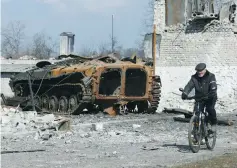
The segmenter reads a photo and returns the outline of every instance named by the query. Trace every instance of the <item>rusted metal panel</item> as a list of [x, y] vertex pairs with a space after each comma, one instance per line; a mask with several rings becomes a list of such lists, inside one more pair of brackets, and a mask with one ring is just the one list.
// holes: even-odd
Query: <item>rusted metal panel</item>
[[[146, 67], [142, 65], [134, 65], [132, 64], [128, 66], [116, 65], [112, 65], [105, 67], [107, 68], [103, 67], [98, 68], [96, 74], [93, 75], [97, 77], [95, 79], [94, 77], [93, 92], [94, 96], [95, 94], [96, 99], [101, 100], [110, 100], [114, 99], [127, 100], [145, 100], [150, 98], [151, 97], [151, 93], [150, 93], [152, 89], [151, 87], [152, 79], [152, 72], [153, 72], [151, 68]], [[126, 77], [125, 73], [127, 69], [143, 69], [146, 74], [147, 79], [146, 84], [146, 91], [144, 96], [126, 96], [125, 94], [125, 90], [126, 86], [125, 85]], [[100, 95], [99, 93], [99, 89], [101, 74], [108, 69], [121, 69], [121, 85], [120, 94], [118, 95], [112, 95], [108, 96]]]

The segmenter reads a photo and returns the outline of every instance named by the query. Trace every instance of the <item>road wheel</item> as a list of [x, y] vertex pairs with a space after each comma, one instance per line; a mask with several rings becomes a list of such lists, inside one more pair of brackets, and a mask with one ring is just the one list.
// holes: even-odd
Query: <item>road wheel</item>
[[77, 106], [78, 106], [77, 96], [75, 95], [73, 95], [69, 97], [68, 105], [69, 103], [68, 108], [68, 110], [70, 114], [74, 112], [75, 111]]
[[59, 112], [62, 113], [66, 113], [68, 109], [68, 100], [66, 96], [61, 96], [59, 100]]
[[58, 102], [58, 98], [55, 96], [51, 96], [49, 100], [49, 110], [52, 112], [57, 112], [58, 110], [59, 103]]
[[48, 111], [49, 109], [49, 97], [47, 95], [43, 95], [41, 99], [42, 104], [41, 102], [42, 111], [43, 110]]

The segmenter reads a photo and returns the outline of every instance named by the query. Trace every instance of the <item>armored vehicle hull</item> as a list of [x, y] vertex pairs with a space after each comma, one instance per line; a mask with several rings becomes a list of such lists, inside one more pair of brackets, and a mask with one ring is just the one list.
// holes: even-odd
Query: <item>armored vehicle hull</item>
[[120, 60], [111, 55], [94, 58], [86, 58], [77, 56], [73, 56], [74, 58], [58, 62], [54, 64], [47, 62], [41, 62], [37, 63], [37, 67], [26, 72], [18, 74], [12, 77], [9, 84], [16, 97], [26, 98], [28, 100], [20, 103], [23, 110], [35, 107], [36, 111], [48, 111], [53, 113], [76, 114], [82, 113], [86, 109], [90, 111], [102, 110], [112, 115], [119, 113], [134, 112], [145, 112], [154, 113], [159, 105], [161, 89], [161, 81], [159, 76], [154, 76], [153, 73], [152, 63], [140, 60], [135, 57], [132, 59], [128, 58]]

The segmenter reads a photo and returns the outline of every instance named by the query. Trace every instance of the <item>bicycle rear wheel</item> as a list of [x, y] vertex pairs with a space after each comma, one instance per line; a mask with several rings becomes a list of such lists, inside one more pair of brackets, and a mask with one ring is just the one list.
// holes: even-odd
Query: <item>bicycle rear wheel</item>
[[205, 138], [205, 142], [207, 147], [209, 150], [213, 150], [215, 146], [216, 142], [216, 131], [215, 131], [211, 134], [210, 134], [208, 129], [208, 134]]
[[200, 149], [201, 139], [202, 139], [201, 134], [201, 129], [197, 129], [199, 128], [199, 123], [198, 119], [199, 120], [197, 116], [195, 115], [193, 115], [190, 120], [189, 124], [188, 137], [189, 142], [189, 146], [191, 149], [193, 153], [197, 153]]

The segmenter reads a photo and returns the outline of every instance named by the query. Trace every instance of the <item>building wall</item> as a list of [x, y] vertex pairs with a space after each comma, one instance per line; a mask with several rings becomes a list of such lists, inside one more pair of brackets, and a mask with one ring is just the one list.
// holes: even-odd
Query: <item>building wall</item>
[[71, 33], [64, 33], [60, 35], [60, 55], [66, 55], [73, 54], [74, 52], [74, 44], [75, 40], [74, 39], [75, 35]]
[[[203, 33], [199, 32], [199, 33], [194, 32], [185, 34], [181, 29], [182, 32], [175, 31], [171, 32], [171, 31], [163, 34], [162, 37], [160, 49], [160, 57], [157, 64], [159, 66], [185, 66], [194, 65], [198, 63], [203, 61], [210, 66], [217, 66], [215, 65], [224, 66], [232, 66], [237, 65], [237, 34], [234, 34], [230, 28], [222, 28], [226, 30], [226, 31], [219, 32], [212, 29]], [[196, 29], [191, 29], [194, 31]]]
[[1, 82], [1, 89], [0, 93], [3, 93], [6, 97], [10, 97], [14, 96], [14, 95], [9, 85], [10, 78], [13, 73], [1, 73], [1, 80], [0, 78]]
[[[159, 10], [157, 21], [157, 24], [160, 28], [160, 32], [162, 39], [160, 45], [160, 50], [159, 57], [157, 62], [157, 66], [185, 66], [194, 65], [200, 62], [205, 62], [209, 66], [237, 66], [237, 32], [234, 30], [237, 29], [237, 25], [224, 22], [220, 22], [216, 20], [208, 24], [204, 21], [193, 22], [188, 25], [180, 25], [164, 26], [165, 14], [165, 0], [156, 0], [156, 5], [155, 9]], [[221, 3], [218, 0], [214, 3]], [[227, 0], [223, 2], [228, 2]]]
[[156, 24], [157, 30], [156, 29], [157, 34], [161, 34], [165, 28], [165, 0], [155, 0], [154, 7], [154, 24]]
[[[145, 58], [152, 58], [152, 38], [153, 34], [146, 34], [144, 40], [144, 50]], [[156, 37], [156, 58], [159, 58], [160, 50], [161, 35], [159, 34], [157, 34]]]
[[[181, 98], [179, 88], [183, 88], [187, 83], [191, 77], [191, 75], [195, 73], [194, 66], [178, 66], [180, 67], [174, 66], [156, 66], [156, 73], [160, 75], [162, 83], [161, 98], [160, 104], [157, 112], [161, 112], [165, 108], [180, 108], [189, 110], [193, 110], [193, 101], [185, 100], [184, 102]], [[217, 106], [216, 104], [217, 113], [222, 113], [233, 112], [237, 110], [237, 66], [213, 66], [206, 68], [211, 72], [215, 74], [218, 86], [218, 92], [217, 90], [218, 97]], [[193, 95], [192, 91], [189, 95]]]
[[181, 95], [178, 89], [185, 86], [192, 74], [195, 73], [194, 68], [197, 63], [204, 62], [207, 64], [207, 69], [214, 73], [216, 77], [218, 85], [218, 100], [216, 108], [218, 113], [228, 112], [232, 112], [237, 109], [237, 34], [232, 31], [237, 28], [233, 25], [225, 22], [213, 21], [210, 25], [203, 22], [195, 22], [188, 25], [184, 25], [180, 24], [167, 27], [165, 25], [165, 0], [157, 0], [157, 10], [160, 11], [157, 15], [157, 26], [162, 38], [160, 45], [160, 56], [157, 60], [156, 74], [161, 76], [162, 84], [162, 93], [160, 105], [157, 112], [161, 112], [164, 107], [182, 108], [192, 110], [193, 106], [193, 102], [180, 100], [182, 99], [177, 94]]
[[75, 53], [74, 52], [74, 36], [70, 36], [68, 40], [68, 44], [69, 52], [68, 50], [69, 54]]
[[68, 37], [66, 36], [60, 36], [60, 55], [68, 55]]

